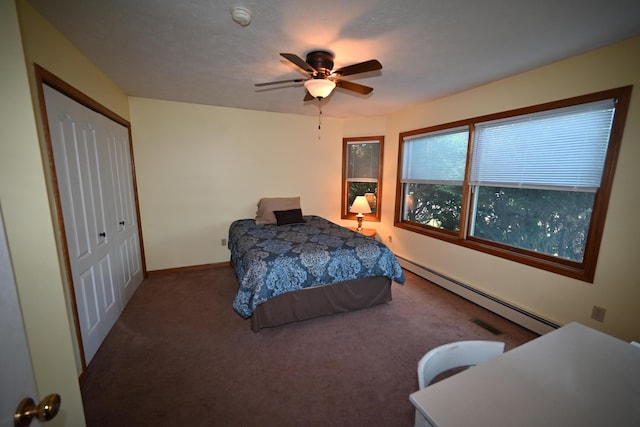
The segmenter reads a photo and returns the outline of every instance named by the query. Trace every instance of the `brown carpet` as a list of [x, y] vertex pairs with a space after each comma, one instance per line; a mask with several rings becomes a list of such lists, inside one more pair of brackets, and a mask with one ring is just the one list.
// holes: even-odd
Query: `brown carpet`
[[[87, 369], [86, 377], [81, 387], [88, 426], [412, 426], [415, 411], [407, 396], [417, 389], [416, 367], [418, 360], [431, 348], [456, 340], [484, 339], [505, 341], [507, 351], [538, 336], [408, 272], [406, 285], [393, 284], [393, 302], [356, 312], [335, 315], [253, 332], [248, 321], [241, 318], [231, 307], [237, 283], [233, 268], [224, 267], [153, 276], [143, 282]], [[496, 335], [479, 325], [485, 324], [502, 332]]]

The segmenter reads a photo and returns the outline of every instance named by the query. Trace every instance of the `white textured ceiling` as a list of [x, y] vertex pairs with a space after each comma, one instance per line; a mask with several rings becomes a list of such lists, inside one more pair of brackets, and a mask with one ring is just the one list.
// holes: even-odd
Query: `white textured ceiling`
[[[325, 49], [335, 53], [335, 68], [375, 58], [383, 64], [383, 70], [344, 78], [375, 88], [370, 95], [360, 95], [337, 88], [323, 103], [323, 115], [333, 117], [352, 117], [388, 114], [416, 104], [474, 87], [640, 34], [640, 0], [326, 0], [320, 1], [262, 0], [27, 0], [41, 14], [128, 94], [133, 96], [274, 112], [314, 115], [318, 112], [317, 100], [303, 102], [305, 90], [301, 83], [278, 88], [255, 88], [254, 83], [298, 78], [303, 75], [278, 53], [293, 53], [303, 58], [310, 50]], [[253, 15], [251, 24], [243, 28], [232, 20], [230, 10], [235, 6], [247, 7]]]

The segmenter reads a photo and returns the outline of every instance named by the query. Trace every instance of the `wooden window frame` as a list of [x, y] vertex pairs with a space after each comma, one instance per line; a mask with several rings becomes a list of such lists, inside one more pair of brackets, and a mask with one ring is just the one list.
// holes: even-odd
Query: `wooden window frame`
[[358, 142], [374, 141], [379, 144], [378, 171], [378, 177], [376, 191], [376, 206], [375, 213], [365, 214], [365, 221], [381, 222], [382, 198], [382, 181], [383, 165], [384, 143], [384, 136], [365, 136], [363, 137], [349, 137], [343, 138], [342, 163], [342, 180], [341, 203], [341, 218], [344, 219], [356, 220], [356, 214], [349, 212], [348, 195], [348, 189], [349, 185], [347, 179], [347, 148], [349, 143]]
[[[394, 226], [400, 228], [534, 267], [591, 283], [594, 279], [598, 256], [616, 167], [633, 86], [626, 86], [561, 100], [445, 124], [399, 133], [399, 143]], [[618, 100], [612, 125], [605, 163], [603, 168], [601, 186], [596, 192], [583, 261], [579, 262], [473, 237], [469, 235], [470, 222], [473, 211], [469, 181], [474, 124], [509, 117], [582, 104], [610, 98]], [[403, 186], [401, 182], [403, 159], [404, 137], [459, 126], [469, 124], [469, 142], [461, 210], [460, 231], [456, 233], [403, 219], [404, 206], [403, 193]]]

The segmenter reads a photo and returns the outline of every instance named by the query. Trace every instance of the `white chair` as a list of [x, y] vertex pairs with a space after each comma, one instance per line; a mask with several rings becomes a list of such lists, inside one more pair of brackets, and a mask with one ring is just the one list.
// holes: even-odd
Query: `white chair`
[[[417, 370], [418, 376], [419, 388], [422, 389], [428, 386], [435, 377], [444, 372], [454, 368], [473, 366], [481, 363], [503, 353], [505, 344], [502, 342], [474, 340], [476, 341], [462, 341], [446, 344], [433, 349], [424, 355], [419, 362]], [[415, 420], [415, 427], [429, 426], [425, 418], [416, 409]]]

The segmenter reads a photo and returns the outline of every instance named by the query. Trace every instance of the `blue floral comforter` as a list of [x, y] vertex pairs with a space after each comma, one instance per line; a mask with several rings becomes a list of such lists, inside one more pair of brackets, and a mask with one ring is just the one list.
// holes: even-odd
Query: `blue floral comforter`
[[277, 295], [306, 288], [366, 277], [385, 276], [398, 283], [403, 284], [405, 280], [403, 271], [392, 252], [383, 244], [374, 239], [352, 231], [317, 216], [304, 216], [306, 223], [279, 226], [275, 225], [256, 224], [254, 219], [244, 219], [233, 222], [230, 227], [228, 245], [231, 252], [231, 260], [239, 280], [239, 288], [233, 302], [234, 309], [245, 318], [250, 317], [258, 305]]

